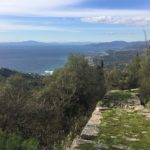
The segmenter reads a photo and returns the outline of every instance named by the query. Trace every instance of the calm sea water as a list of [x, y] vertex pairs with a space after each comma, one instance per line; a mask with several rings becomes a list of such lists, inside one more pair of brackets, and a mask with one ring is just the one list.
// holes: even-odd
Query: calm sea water
[[66, 62], [69, 55], [75, 53], [87, 55], [93, 55], [97, 53], [97, 49], [94, 50], [94, 49], [90, 47], [76, 46], [70, 46], [72, 45], [66, 46], [20, 46], [10, 46], [4, 45], [6, 46], [0, 46], [0, 68], [3, 67], [19, 71], [29, 73], [34, 73], [43, 74], [44, 72], [51, 71], [55, 69], [63, 66]]

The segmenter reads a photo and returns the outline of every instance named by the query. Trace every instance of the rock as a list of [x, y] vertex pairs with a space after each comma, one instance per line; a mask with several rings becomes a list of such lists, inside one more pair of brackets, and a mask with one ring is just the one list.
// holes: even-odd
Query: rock
[[116, 139], [118, 137], [114, 136], [109, 136], [113, 139]]
[[83, 139], [90, 140], [95, 139], [93, 138], [97, 137], [97, 135], [99, 131], [97, 127], [92, 125], [93, 126], [87, 125], [84, 129], [81, 134], [81, 138]]
[[136, 105], [138, 106], [135, 106], [134, 110], [137, 111], [143, 110], [144, 108], [144, 106], [140, 105]]
[[100, 110], [100, 107], [96, 108], [87, 124], [86, 125], [81, 133], [81, 138], [83, 139], [90, 140], [94, 138], [98, 135], [100, 122], [101, 122], [100, 120], [102, 117]]
[[144, 111], [140, 112], [137, 114], [143, 115], [148, 119], [150, 119], [150, 112], [142, 112]]
[[126, 109], [126, 111], [130, 114], [128, 114], [130, 117], [131, 114], [130, 113], [134, 112], [134, 110], [132, 109], [128, 109], [130, 108]]
[[134, 109], [136, 107], [134, 106], [129, 105], [128, 108], [130, 109]]
[[120, 150], [124, 149], [122, 150], [127, 149], [127, 146], [119, 144], [120, 145], [112, 145], [113, 148], [122, 149]]
[[146, 116], [149, 120], [150, 117], [150, 113], [146, 114]]
[[139, 141], [140, 141], [140, 139], [134, 138], [124, 137], [125, 140], [134, 142]]
[[109, 110], [111, 109], [108, 107], [100, 107], [100, 111], [104, 111]]
[[146, 131], [142, 131], [142, 134], [146, 134], [148, 132]]
[[134, 135], [132, 136], [134, 137], [138, 137], [140, 135], [136, 134]]
[[96, 145], [97, 144], [93, 141], [92, 141], [96, 136], [97, 138], [97, 136], [99, 132], [99, 128], [101, 121], [102, 117], [101, 110], [102, 108], [98, 106], [97, 106], [92, 114], [92, 115], [88, 122], [82, 131], [80, 137], [75, 139], [74, 140], [72, 143], [71, 148], [66, 149], [69, 150], [78, 150], [78, 147], [81, 145], [92, 144]]
[[150, 113], [150, 109], [146, 109], [146, 108], [141, 111], [144, 113]]
[[126, 125], [124, 125], [124, 127], [129, 128], [132, 126]]
[[100, 143], [98, 144], [96, 144], [95, 147], [96, 148], [99, 150], [109, 150], [109, 148], [106, 144]]
[[79, 146], [89, 144], [95, 144], [95, 142], [90, 140], [84, 140], [80, 138], [77, 138], [73, 140], [71, 147], [66, 149], [67, 150], [78, 150], [79, 148]]
[[116, 118], [111, 118], [115, 121], [118, 121], [120, 119]]

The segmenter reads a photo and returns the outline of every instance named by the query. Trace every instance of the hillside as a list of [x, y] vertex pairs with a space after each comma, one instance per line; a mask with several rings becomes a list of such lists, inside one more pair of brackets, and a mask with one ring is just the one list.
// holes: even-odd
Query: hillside
[[32, 41], [24, 41], [26, 42], [10, 43], [0, 43], [0, 68], [8, 68], [12, 70], [17, 70], [21, 72], [30, 73], [34, 73], [43, 74], [48, 71], [52, 71], [63, 66], [66, 62], [69, 55], [72, 54], [79, 54], [100, 59], [104, 59], [105, 63], [105, 66], [109, 67], [113, 65], [118, 63], [120, 68], [126, 64], [135, 56], [137, 52], [139, 53], [143, 52], [144, 46], [144, 42], [118, 42], [120, 41], [105, 43], [71, 43], [44, 43]]
[[[25, 146], [30, 147], [25, 150], [30, 150], [29, 148], [33, 150], [55, 150], [60, 149], [65, 150], [71, 145], [72, 141], [79, 142], [78, 146], [80, 150], [117, 149], [122, 149], [147, 150], [147, 144], [149, 148], [149, 120], [145, 118], [149, 117], [150, 77], [149, 79], [150, 72], [149, 71], [150, 53], [137, 53], [134, 50], [129, 56], [128, 51], [119, 51], [114, 55], [114, 51], [109, 51], [111, 59], [108, 62], [115, 56], [120, 58], [116, 62], [121, 65], [125, 61], [127, 63], [121, 67], [114, 66], [104, 67], [105, 61], [101, 62], [102, 58], [99, 59], [99, 63], [90, 64], [87, 58], [81, 55], [70, 55], [64, 67], [57, 69], [51, 74], [46, 75], [28, 74], [10, 70], [5, 68], [0, 69], [0, 142], [3, 141], [0, 145], [0, 149], [5, 150], [5, 147], [13, 147], [14, 150], [24, 150]], [[76, 137], [80, 137], [79, 140], [76, 141]], [[132, 60], [132, 58], [136, 53], [136, 55]], [[127, 62], [130, 58], [131, 62]]]
[[55, 72], [51, 75], [42, 76], [34, 74], [26, 74], [15, 71], [13, 71], [4, 68], [0, 70], [0, 144], [0, 149], [3, 150], [7, 147], [12, 147], [13, 150], [43, 150], [64, 149], [77, 134], [79, 134], [82, 128], [85, 124], [94, 108], [98, 99], [103, 97], [105, 93], [104, 76], [102, 67], [90, 66], [83, 56], [79, 55], [71, 55], [68, 60], [64, 67], [54, 71]]
[[[145, 41], [138, 41], [132, 42], [120, 41], [104, 42], [95, 43], [89, 42], [70, 42], [66, 43], [68, 42], [60, 43], [56, 42], [48, 43], [47, 41], [47, 43], [35, 41], [25, 41], [21, 42], [14, 42], [4, 43], [0, 43], [0, 48], [3, 47], [16, 46], [14, 47], [21, 46], [46, 46], [51, 47], [55, 46], [60, 47], [58, 46], [62, 47], [66, 47], [69, 46], [73, 47], [86, 48], [84, 47], [89, 48], [87, 47], [95, 49], [96, 47], [99, 50], [128, 50], [132, 49], [137, 50], [141, 49], [145, 47]], [[148, 44], [150, 44], [150, 41], [148, 41]]]

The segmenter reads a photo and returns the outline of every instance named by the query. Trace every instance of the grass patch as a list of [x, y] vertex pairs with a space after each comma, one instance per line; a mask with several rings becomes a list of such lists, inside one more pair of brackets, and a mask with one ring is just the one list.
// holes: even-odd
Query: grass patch
[[134, 112], [128, 112], [124, 110], [119, 109], [116, 109], [105, 112], [103, 115], [103, 120], [100, 127], [100, 131], [97, 140], [97, 142], [100, 143], [107, 145], [109, 148], [109, 150], [124, 149], [124, 150], [128, 149], [137, 150], [149, 150], [150, 146], [150, 120], [146, 120], [145, 117]]
[[94, 146], [95, 145], [89, 144], [85, 144], [87, 145], [81, 145], [79, 149], [82, 150], [96, 150]]
[[39, 145], [38, 141], [32, 138], [28, 139], [24, 139], [19, 135], [13, 133], [9, 134], [5, 132], [0, 129], [0, 150], [38, 150], [38, 145]]
[[100, 125], [99, 132], [98, 136], [95, 141], [98, 144], [94, 145], [82, 145], [79, 150], [95, 150], [99, 149], [106, 150], [104, 149], [113, 150], [121, 150], [119, 149], [126, 150], [150, 150], [150, 120], [148, 120], [142, 115], [139, 114], [135, 112], [127, 112], [126, 110], [120, 109], [112, 109], [114, 110], [109, 110], [103, 113], [103, 119], [101, 124]]
[[105, 100], [104, 98], [103, 105], [103, 106], [112, 107], [121, 107], [128, 103], [129, 99], [133, 98], [132, 97], [132, 94], [128, 91], [118, 91], [116, 92], [110, 93], [106, 98]]
[[130, 92], [126, 92], [122, 91], [120, 92], [116, 92], [112, 93], [110, 97], [112, 100], [121, 101], [127, 100], [131, 98], [132, 96]]
[[99, 100], [96, 106], [98, 107], [102, 106], [102, 102], [103, 104], [102, 100]]
[[148, 101], [146, 105], [146, 108], [150, 109], [150, 101]]

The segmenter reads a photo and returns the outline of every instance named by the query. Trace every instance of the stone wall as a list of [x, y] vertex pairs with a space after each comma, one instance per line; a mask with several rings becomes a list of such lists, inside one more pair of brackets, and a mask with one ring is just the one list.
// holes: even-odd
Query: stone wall
[[94, 144], [93, 138], [94, 140], [95, 136], [96, 138], [99, 132], [99, 127], [101, 122], [102, 116], [101, 112], [109, 108], [103, 108], [105, 107], [101, 108], [100, 106], [97, 106], [92, 114], [92, 115], [88, 122], [82, 131], [80, 137], [75, 138], [70, 148], [67, 148], [67, 150], [78, 150], [78, 147], [83, 144], [83, 145], [88, 144]]

